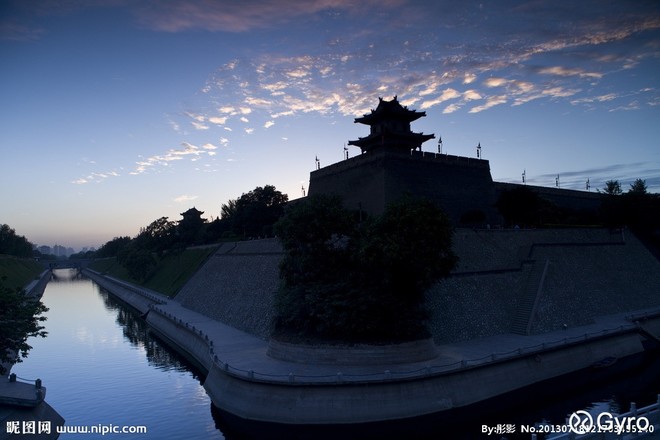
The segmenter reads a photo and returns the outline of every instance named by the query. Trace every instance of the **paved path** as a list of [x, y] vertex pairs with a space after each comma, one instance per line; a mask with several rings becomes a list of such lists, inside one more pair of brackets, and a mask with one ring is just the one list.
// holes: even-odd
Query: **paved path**
[[512, 334], [505, 334], [462, 342], [438, 346], [438, 357], [427, 361], [401, 364], [359, 366], [306, 364], [278, 360], [267, 356], [268, 342], [186, 308], [173, 300], [168, 300], [166, 304], [154, 306], [161, 311], [170, 314], [195, 328], [197, 332], [201, 331], [213, 341], [214, 352], [220, 362], [228, 364], [232, 370], [245, 373], [251, 371], [255, 372], [255, 378], [282, 380], [288, 380], [289, 375], [317, 377], [330, 376], [335, 377], [340, 371], [346, 380], [353, 376], [357, 379], [361, 376], [381, 377], [386, 370], [401, 377], [417, 376], [428, 373], [427, 367], [431, 367], [433, 372], [448, 371], [491, 361], [495, 359], [515, 356], [541, 350], [545, 347], [559, 346], [569, 342], [584, 340], [586, 334], [594, 336], [622, 330], [635, 328], [629, 313], [603, 317], [592, 325], [577, 327], [539, 335], [528, 336]]

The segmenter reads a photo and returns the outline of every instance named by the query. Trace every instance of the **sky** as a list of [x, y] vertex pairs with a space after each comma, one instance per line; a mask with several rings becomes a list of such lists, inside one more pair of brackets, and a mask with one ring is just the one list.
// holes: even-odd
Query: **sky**
[[[97, 247], [117, 236], [135, 236], [140, 228], [163, 216], [175, 221], [193, 205], [209, 220], [219, 217], [222, 204], [259, 186], [273, 185], [294, 200], [304, 195], [317, 157], [322, 167], [343, 160], [346, 142], [368, 135], [368, 127], [353, 121], [377, 106], [379, 97], [398, 100], [409, 108], [427, 113], [411, 125], [414, 132], [432, 133], [443, 141], [443, 153], [475, 157], [478, 143], [495, 181], [520, 182], [524, 171], [527, 184], [554, 187], [577, 189], [595, 191], [612, 179], [619, 180], [625, 192], [636, 178], [644, 179], [650, 191], [660, 193], [660, 3], [656, 1], [560, 0], [423, 1], [419, 0], [64, 0], [0, 1], [0, 220], [35, 244]], [[438, 152], [436, 139], [424, 143], [423, 151]], [[351, 157], [360, 153], [357, 147], [348, 147]]]

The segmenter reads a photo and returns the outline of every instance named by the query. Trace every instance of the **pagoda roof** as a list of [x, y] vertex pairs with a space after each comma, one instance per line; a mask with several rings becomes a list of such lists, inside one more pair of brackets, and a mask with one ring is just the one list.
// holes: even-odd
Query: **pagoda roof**
[[386, 101], [379, 97], [379, 103], [376, 109], [367, 114], [355, 119], [354, 123], [362, 123], [368, 125], [372, 125], [384, 119], [392, 119], [403, 120], [407, 122], [412, 122], [422, 117], [426, 116], [426, 112], [419, 112], [415, 110], [409, 110], [406, 106], [402, 106], [398, 101], [396, 96], [390, 101]]
[[188, 209], [186, 212], [182, 213], [179, 214], [184, 217], [189, 216], [194, 216], [198, 217], [202, 215], [205, 212], [197, 210], [196, 207], [195, 207]]
[[432, 134], [414, 133], [413, 132], [405, 133], [400, 133], [386, 132], [384, 133], [373, 133], [366, 137], [362, 137], [357, 140], [349, 141], [348, 144], [359, 147], [364, 151], [379, 147], [392, 147], [408, 149], [413, 149], [420, 148], [422, 143], [436, 137]]

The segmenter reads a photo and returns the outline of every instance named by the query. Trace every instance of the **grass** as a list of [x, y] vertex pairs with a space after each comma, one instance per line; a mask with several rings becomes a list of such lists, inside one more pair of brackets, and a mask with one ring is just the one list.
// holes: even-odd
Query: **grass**
[[188, 281], [201, 265], [211, 254], [217, 250], [217, 246], [211, 247], [185, 249], [182, 253], [168, 254], [159, 260], [155, 269], [151, 275], [144, 282], [140, 282], [131, 278], [124, 267], [113, 258], [109, 258], [95, 261], [89, 265], [90, 268], [105, 274], [139, 285], [166, 295], [170, 297], [175, 296], [184, 284]]
[[38, 277], [45, 269], [43, 265], [32, 259], [19, 258], [6, 255], [0, 255], [0, 279], [6, 277], [3, 283], [6, 287], [13, 289], [26, 287], [27, 284]]

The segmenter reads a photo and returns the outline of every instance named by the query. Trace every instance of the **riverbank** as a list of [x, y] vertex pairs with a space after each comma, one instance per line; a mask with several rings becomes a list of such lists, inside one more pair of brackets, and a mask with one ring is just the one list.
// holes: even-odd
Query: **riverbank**
[[204, 387], [217, 408], [240, 419], [285, 424], [354, 424], [410, 418], [463, 407], [549, 379], [592, 367], [605, 358], [623, 359], [640, 354], [660, 336], [660, 309], [602, 316], [593, 324], [537, 335], [505, 334], [438, 346], [436, 358], [418, 362], [372, 365], [342, 365], [288, 362], [268, 356], [269, 342], [186, 308], [176, 301], [131, 290], [117, 282], [107, 280], [105, 288], [129, 304], [135, 303], [141, 311], [145, 302], [150, 303], [146, 320], [156, 334], [198, 365], [207, 375]]
[[[44, 439], [57, 439], [59, 435], [54, 427], [64, 425], [65, 421], [63, 417], [45, 401], [46, 389], [42, 384], [40, 379], [28, 380], [17, 378], [11, 374], [11, 367], [14, 365], [2, 364], [7, 370], [6, 375], [1, 378], [0, 389], [0, 425], [6, 428], [0, 430], [0, 440], [14, 438], [16, 434], [23, 433], [24, 426], [35, 426], [35, 438]], [[37, 299], [41, 298], [47, 285], [51, 278], [51, 270], [44, 270], [39, 276], [28, 283], [24, 288], [25, 296]], [[45, 422], [49, 428], [47, 433], [43, 427]], [[40, 425], [41, 429], [37, 430], [36, 425]]]

